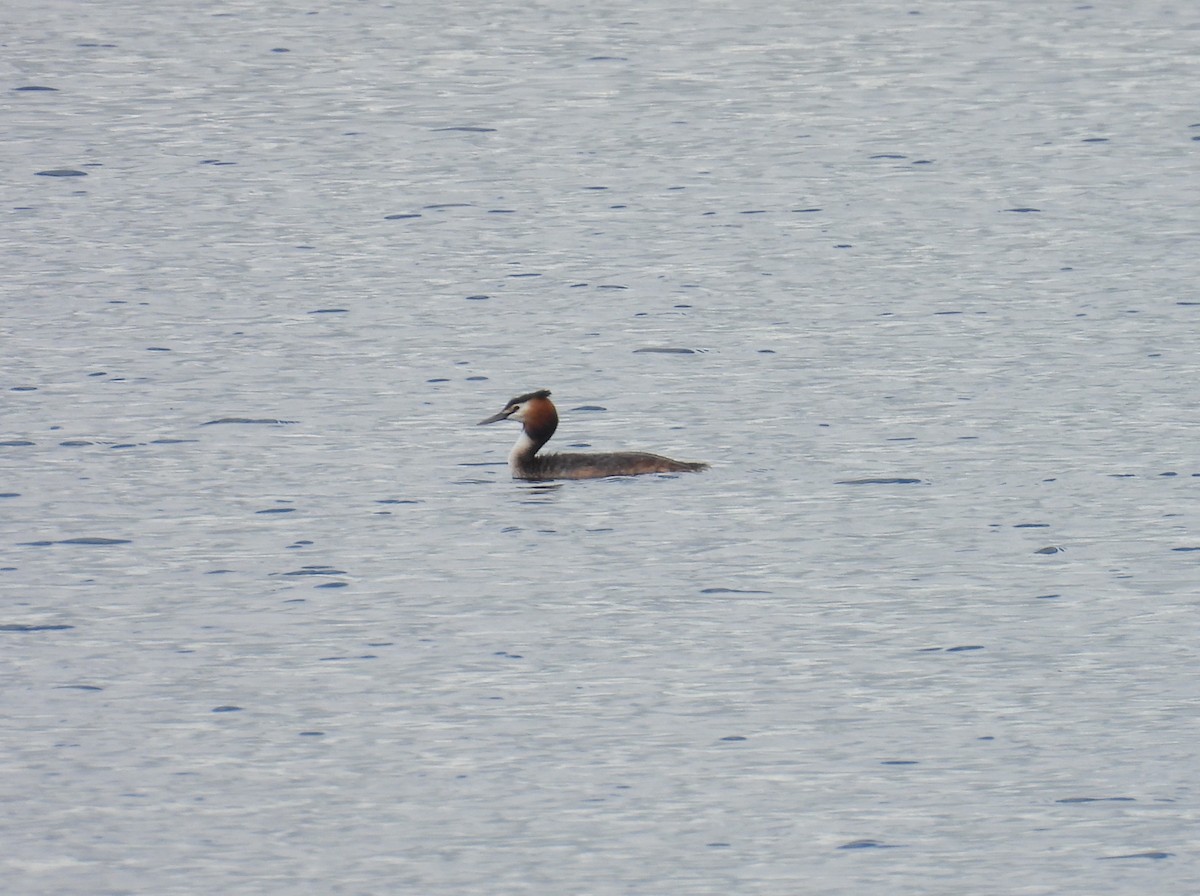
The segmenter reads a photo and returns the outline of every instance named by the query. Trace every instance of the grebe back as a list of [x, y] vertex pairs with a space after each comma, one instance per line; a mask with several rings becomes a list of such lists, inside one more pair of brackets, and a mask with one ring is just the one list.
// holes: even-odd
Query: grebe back
[[584, 479], [672, 472], [698, 472], [708, 468], [709, 464], [678, 461], [648, 452], [573, 453], [538, 455], [539, 451], [553, 435], [558, 425], [558, 416], [548, 390], [539, 390], [511, 399], [502, 411], [482, 421], [477, 425], [484, 425], [509, 419], [522, 423], [522, 431], [508, 459], [513, 478], [527, 480]]

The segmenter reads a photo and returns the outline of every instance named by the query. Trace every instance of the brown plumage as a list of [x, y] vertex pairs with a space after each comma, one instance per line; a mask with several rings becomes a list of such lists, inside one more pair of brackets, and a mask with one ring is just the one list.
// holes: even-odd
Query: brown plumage
[[514, 478], [526, 480], [585, 479], [658, 473], [697, 472], [707, 469], [709, 464], [678, 461], [648, 452], [574, 453], [538, 455], [538, 451], [548, 442], [558, 427], [558, 414], [547, 389], [520, 395], [508, 402], [502, 411], [480, 422], [484, 425], [508, 419], [522, 422], [522, 432], [509, 457], [509, 464]]

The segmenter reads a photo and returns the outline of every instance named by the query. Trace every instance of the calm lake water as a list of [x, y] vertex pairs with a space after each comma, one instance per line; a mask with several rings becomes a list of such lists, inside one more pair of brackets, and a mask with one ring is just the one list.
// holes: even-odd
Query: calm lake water
[[[1200, 251], [1199, 9], [1192, 3], [1095, 4], [1034, 2], [685, 4], [292, 4], [74, 3], [14, 3], [4, 12], [0, 362], [0, 782], [5, 892], [41, 894], [1190, 894], [1200, 891], [1200, 700], [1196, 615], [1200, 592]], [[554, 446], [646, 449], [714, 464], [705, 474], [533, 485], [513, 483], [504, 464], [516, 427], [474, 427], [516, 393], [552, 388], [563, 419]]]

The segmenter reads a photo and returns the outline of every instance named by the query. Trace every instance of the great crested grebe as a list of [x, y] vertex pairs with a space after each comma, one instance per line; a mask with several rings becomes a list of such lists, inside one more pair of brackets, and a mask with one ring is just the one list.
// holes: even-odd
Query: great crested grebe
[[548, 390], [540, 390], [512, 398], [501, 412], [481, 421], [478, 426], [509, 419], [522, 422], [522, 431], [509, 456], [509, 465], [514, 479], [529, 480], [584, 479], [672, 472], [698, 472], [709, 468], [707, 463], [682, 462], [651, 453], [639, 452], [536, 454], [553, 435], [558, 425], [558, 416]]

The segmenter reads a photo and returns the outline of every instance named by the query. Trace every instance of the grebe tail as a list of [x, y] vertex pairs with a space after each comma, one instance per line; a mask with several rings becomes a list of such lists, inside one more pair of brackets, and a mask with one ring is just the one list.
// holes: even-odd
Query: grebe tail
[[708, 468], [708, 463], [679, 461], [647, 452], [574, 453], [538, 455], [537, 453], [552, 437], [558, 427], [558, 416], [548, 390], [539, 390], [511, 399], [500, 412], [482, 421], [477, 425], [485, 425], [504, 420], [514, 420], [522, 423], [522, 431], [509, 456], [509, 465], [514, 478], [526, 480], [585, 479], [673, 472], [699, 472]]

